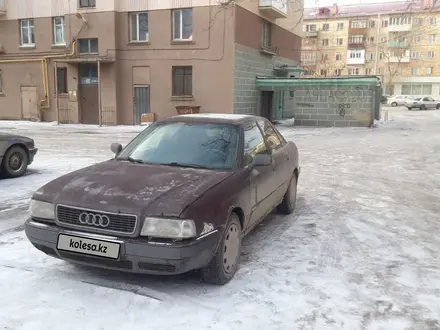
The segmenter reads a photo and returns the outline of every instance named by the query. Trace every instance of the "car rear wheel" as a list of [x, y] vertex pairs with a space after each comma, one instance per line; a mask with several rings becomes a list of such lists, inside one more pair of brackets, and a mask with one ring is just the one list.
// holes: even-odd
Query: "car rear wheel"
[[426, 106], [424, 105], [423, 104], [420, 108], [420, 110], [426, 110]]
[[396, 102], [392, 102], [391, 104], [394, 108], [395, 107], [398, 105]]
[[284, 214], [292, 214], [296, 206], [297, 188], [297, 178], [295, 173], [294, 173], [290, 182], [290, 184], [285, 194], [282, 202], [278, 207], [278, 212]]
[[223, 285], [229, 282], [233, 277], [238, 269], [241, 249], [242, 233], [242, 227], [239, 218], [236, 213], [232, 213], [230, 217], [222, 238], [217, 251], [214, 257], [209, 264], [209, 265], [202, 269], [202, 277], [205, 282], [218, 285]]
[[27, 153], [22, 147], [14, 146], [9, 149], [4, 156], [3, 161], [1, 167], [2, 171], [2, 175], [9, 178], [14, 178], [22, 176], [26, 172], [29, 160]]
[[437, 104], [436, 109], [440, 109], [440, 104]]

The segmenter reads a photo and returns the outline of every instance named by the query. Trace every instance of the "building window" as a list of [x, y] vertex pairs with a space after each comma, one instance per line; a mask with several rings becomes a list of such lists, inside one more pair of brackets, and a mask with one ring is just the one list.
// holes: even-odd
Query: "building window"
[[437, 21], [436, 22], [436, 17], [432, 17], [429, 19], [430, 25], [435, 25]]
[[322, 30], [325, 31], [329, 31], [329, 25], [330, 24], [327, 23], [323, 24], [323, 26]]
[[414, 18], [413, 25], [421, 25], [423, 21], [423, 19], [421, 18]]
[[172, 67], [172, 96], [192, 96], [192, 66], [186, 67]]
[[374, 60], [374, 55], [376, 54], [372, 53], [369, 53], [367, 56], [368, 60]]
[[436, 41], [436, 34], [428, 34], [428, 43], [432, 44], [433, 43]]
[[372, 73], [372, 69], [370, 68], [365, 68], [365, 74], [367, 75], [371, 75]]
[[173, 18], [172, 16], [173, 30], [173, 40], [192, 40], [193, 36], [193, 26], [192, 13], [192, 9], [180, 9], [176, 10], [172, 11]]
[[402, 85], [402, 94], [405, 95], [431, 95], [432, 93], [432, 85]]
[[432, 59], [433, 57], [434, 59], [435, 55], [434, 51], [428, 51], [428, 58]]
[[56, 17], [54, 18], [53, 19], [53, 43], [56, 45], [65, 45], [64, 23], [64, 17]]
[[81, 8], [85, 8], [96, 7], [96, 0], [79, 0], [79, 7]]
[[337, 43], [338, 46], [342, 46], [343, 44], [343, 39], [342, 38], [338, 38], [336, 39]]
[[411, 59], [419, 59], [420, 57], [420, 52], [416, 51], [412, 51], [411, 54]]
[[307, 24], [306, 27], [306, 31], [309, 32], [316, 32], [316, 25], [314, 24]]
[[341, 29], [342, 31], [344, 27], [344, 23], [338, 23], [337, 26], [337, 30], [341, 31]]
[[68, 93], [67, 84], [67, 68], [57, 68], [56, 75], [57, 73], [57, 88], [58, 94], [66, 94]]
[[384, 56], [384, 53], [379, 53], [379, 60], [383, 60]]
[[140, 42], [147, 41], [149, 40], [148, 21], [148, 13], [144, 12], [142, 13], [131, 13], [130, 16], [130, 41], [133, 42]]
[[323, 39], [322, 42], [323, 47], [324, 46], [328, 46], [329, 42], [329, 40], [327, 39]]
[[382, 74], [382, 68], [377, 68], [377, 74], [380, 74], [378, 75]]
[[323, 76], [327, 76], [327, 70], [323, 69], [320, 70], [320, 75]]
[[271, 27], [272, 29], [271, 23], [265, 20], [262, 20], [261, 23], [261, 46], [264, 48], [270, 48], [271, 46]]
[[335, 69], [335, 75], [337, 76], [341, 76], [342, 74], [342, 69]]
[[327, 53], [323, 53], [322, 56], [322, 61], [327, 61], [328, 59], [328, 54]]
[[351, 23], [351, 27], [354, 28], [366, 28], [367, 26], [367, 21], [365, 20], [355, 20], [357, 21], [352, 21]]
[[336, 61], [341, 61], [342, 59], [342, 54], [338, 53], [337, 55], [336, 53]]
[[382, 20], [381, 24], [382, 28], [384, 28], [388, 27], [388, 20]]
[[432, 67], [426, 67], [425, 70], [425, 74], [431, 75], [432, 73]]
[[94, 85], [98, 84], [98, 73], [97, 64], [80, 64], [79, 68], [80, 76], [80, 84], [83, 85]]
[[34, 22], [33, 19], [25, 19], [27, 20], [22, 20], [20, 21], [21, 31], [21, 46], [35, 46]]
[[353, 51], [349, 53], [349, 58], [362, 58], [362, 51]]
[[98, 39], [94, 38], [96, 39], [79, 39], [79, 53], [82, 54], [97, 54], [99, 51], [98, 43]]
[[358, 68], [349, 68], [348, 71], [348, 75], [359, 75], [360, 73], [360, 69]]
[[368, 21], [367, 26], [369, 28], [375, 28], [376, 26], [376, 21], [372, 20], [370, 21]]
[[412, 68], [411, 71], [412, 75], [418, 75], [419, 73], [419, 69], [417, 68]]
[[361, 35], [352, 35], [354, 36], [350, 36], [349, 43], [352, 44], [362, 44], [363, 42], [363, 38], [365, 38]]
[[370, 37], [366, 40], [370, 43], [374, 43], [375, 39], [374, 37]]

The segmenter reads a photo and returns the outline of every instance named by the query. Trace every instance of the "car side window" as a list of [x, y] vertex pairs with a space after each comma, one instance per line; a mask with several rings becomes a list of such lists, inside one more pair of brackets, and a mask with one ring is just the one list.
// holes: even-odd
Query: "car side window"
[[262, 120], [258, 120], [258, 124], [263, 132], [264, 133], [264, 137], [266, 141], [269, 148], [273, 151], [280, 149], [284, 144], [282, 142], [278, 134], [274, 128], [269, 121], [261, 119]]
[[429, 101], [429, 99], [430, 98], [427, 97], [423, 98], [423, 101]]
[[268, 153], [264, 139], [258, 126], [255, 122], [251, 122], [244, 127], [244, 162], [243, 160], [244, 166], [246, 166], [252, 163], [253, 159], [256, 154], [264, 154]]

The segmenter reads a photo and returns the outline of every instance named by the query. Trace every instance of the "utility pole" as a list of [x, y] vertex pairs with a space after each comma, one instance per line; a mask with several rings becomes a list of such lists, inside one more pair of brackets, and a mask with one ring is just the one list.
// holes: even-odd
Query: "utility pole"
[[375, 59], [374, 70], [374, 74], [377, 75], [378, 58], [379, 50], [380, 26], [381, 22], [380, 19], [381, 15], [382, 14], [378, 13], [377, 27], [376, 36], [376, 42]]

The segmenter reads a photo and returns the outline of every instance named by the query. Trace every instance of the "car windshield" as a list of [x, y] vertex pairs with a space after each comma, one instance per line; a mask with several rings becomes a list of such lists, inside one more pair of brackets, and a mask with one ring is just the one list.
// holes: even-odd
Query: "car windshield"
[[422, 99], [420, 98], [412, 98], [412, 100], [416, 101], [420, 101]]
[[174, 166], [215, 169], [229, 169], [233, 168], [236, 162], [239, 136], [239, 131], [237, 125], [223, 124], [203, 123], [169, 122], [154, 125], [140, 134], [131, 142], [127, 146], [116, 159], [140, 163], [160, 164]]

